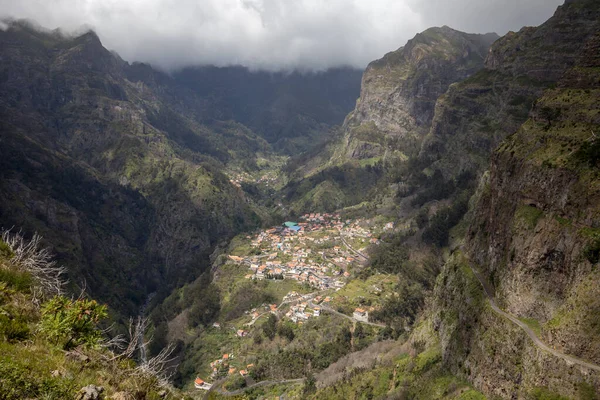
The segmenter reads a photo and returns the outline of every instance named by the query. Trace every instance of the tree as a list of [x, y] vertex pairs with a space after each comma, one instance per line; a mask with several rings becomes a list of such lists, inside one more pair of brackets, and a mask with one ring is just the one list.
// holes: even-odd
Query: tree
[[312, 394], [316, 392], [316, 380], [313, 374], [312, 373], [307, 376], [303, 390], [303, 394], [306, 395]]
[[263, 332], [268, 339], [273, 340], [276, 334], [276, 327], [277, 321], [276, 317], [272, 314], [271, 313], [265, 322], [262, 327]]
[[416, 217], [416, 222], [419, 229], [421, 229], [425, 227], [429, 221], [429, 215], [428, 217], [429, 212], [429, 208], [427, 207], [422, 207]]
[[295, 338], [295, 334], [293, 329], [291, 325], [288, 323], [282, 321], [278, 326], [277, 330], [277, 334], [281, 337], [284, 337], [291, 341]]
[[39, 304], [40, 298], [47, 298], [56, 295], [62, 294], [65, 281], [62, 277], [67, 270], [63, 267], [59, 266], [52, 259], [50, 249], [41, 247], [41, 243], [42, 237], [36, 233], [31, 240], [27, 240], [19, 233], [12, 234], [9, 230], [3, 230], [1, 236], [2, 242], [6, 243], [3, 252], [11, 255], [10, 262], [17, 269], [22, 270], [30, 274], [33, 278], [35, 284], [33, 288], [34, 301]]

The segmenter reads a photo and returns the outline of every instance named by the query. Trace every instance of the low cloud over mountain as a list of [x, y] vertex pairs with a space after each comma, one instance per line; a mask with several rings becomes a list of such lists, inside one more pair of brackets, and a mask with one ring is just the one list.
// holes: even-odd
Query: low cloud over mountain
[[321, 69], [344, 65], [363, 67], [369, 62], [398, 47], [416, 33], [434, 25], [448, 25], [459, 30], [482, 33], [494, 31], [501, 34], [509, 30], [517, 30], [524, 25], [537, 25], [550, 16], [561, 0], [389, 0], [179, 0], [175, 2], [168, 0], [0, 0], [0, 16], [32, 19], [49, 28], [61, 27], [67, 30], [79, 30], [83, 26], [94, 28], [107, 47], [116, 51], [128, 61], [145, 61], [165, 69], [198, 64], [228, 65], [239, 64], [254, 68], [273, 70], [290, 69]]

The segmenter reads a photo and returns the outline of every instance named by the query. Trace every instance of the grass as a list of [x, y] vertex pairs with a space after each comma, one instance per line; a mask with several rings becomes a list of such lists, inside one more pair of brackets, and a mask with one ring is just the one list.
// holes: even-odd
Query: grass
[[539, 337], [541, 334], [541, 326], [539, 322], [535, 319], [522, 317], [523, 318], [518, 318], [523, 322]]
[[[51, 399], [61, 399], [74, 398], [79, 389], [90, 384], [104, 386], [107, 398], [118, 392], [125, 392], [126, 396], [138, 395], [148, 399], [158, 399], [159, 388], [155, 377], [137, 376], [132, 372], [136, 365], [131, 359], [114, 360], [114, 354], [106, 350], [83, 347], [77, 349], [78, 356], [71, 355], [49, 341], [46, 335], [40, 331], [40, 308], [33, 303], [31, 292], [34, 282], [29, 274], [19, 271], [19, 267], [7, 262], [7, 251], [0, 255], [0, 400], [18, 400], [28, 398]], [[175, 390], [167, 398], [181, 398], [181, 393]]]
[[532, 400], [567, 400], [569, 399], [553, 392], [544, 387], [538, 387], [531, 390], [530, 393]]
[[376, 157], [375, 157], [363, 159], [359, 160], [359, 163], [360, 167], [372, 166], [376, 164], [382, 160], [382, 157], [380, 156]]
[[563, 227], [569, 227], [572, 225], [572, 221], [569, 219], [558, 216], [555, 216], [555, 220]]
[[518, 208], [515, 214], [515, 219], [524, 223], [527, 228], [531, 229], [535, 228], [538, 222], [543, 215], [543, 211], [535, 207], [528, 205], [523, 205]]
[[[357, 279], [352, 280], [335, 294], [334, 300], [333, 304], [337, 304], [340, 302], [339, 298], [347, 298], [348, 302], [354, 306], [358, 306], [361, 300], [369, 302], [374, 305], [381, 301], [381, 293], [390, 293], [397, 284], [399, 280], [397, 275], [378, 274], [371, 276], [365, 280]], [[379, 293], [374, 287], [381, 289]]]

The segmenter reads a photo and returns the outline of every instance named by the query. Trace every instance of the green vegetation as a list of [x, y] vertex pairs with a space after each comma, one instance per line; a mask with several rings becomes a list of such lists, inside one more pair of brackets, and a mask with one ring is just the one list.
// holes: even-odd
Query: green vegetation
[[524, 223], [527, 228], [531, 229], [535, 228], [539, 220], [539, 219], [543, 217], [543, 211], [534, 206], [528, 205], [522, 205], [516, 210], [515, 215], [515, 219]]
[[530, 327], [535, 334], [539, 337], [540, 337], [541, 331], [541, 325], [539, 321], [533, 318], [527, 318], [523, 317], [519, 319]]
[[[352, 349], [351, 343], [352, 337], [349, 327], [345, 324], [341, 324], [337, 329], [327, 332], [329, 340], [320, 340], [315, 343], [304, 343], [303, 347], [292, 346], [281, 351], [267, 354], [259, 359], [255, 369], [251, 373], [254, 379], [258, 381], [268, 379], [287, 379], [303, 377], [306, 373], [312, 369], [317, 371], [322, 370], [341, 357], [349, 353]], [[314, 322], [310, 325], [316, 329], [319, 322]], [[323, 327], [319, 327], [320, 332], [326, 333]]]
[[600, 261], [600, 230], [588, 228], [585, 228], [579, 231], [587, 240], [587, 243], [583, 251], [584, 256], [590, 263], [595, 264]]
[[392, 362], [381, 365], [377, 365], [372, 369], [356, 369], [345, 371], [342, 380], [318, 390], [311, 399], [340, 400], [376, 399], [381, 398], [400, 399], [404, 398], [421, 399], [460, 399], [485, 400], [485, 396], [469, 387], [467, 383], [449, 374], [443, 367], [439, 348], [432, 347], [414, 356], [402, 355], [395, 358]]
[[[37, 287], [28, 274], [23, 272], [23, 266], [13, 263], [6, 255], [12, 253], [4, 251], [0, 256], [0, 398], [8, 400], [34, 399], [73, 399], [82, 387], [89, 385], [103, 386], [106, 397], [118, 394], [125, 397], [138, 396], [148, 399], [159, 399], [159, 392], [164, 391], [167, 399], [181, 398], [181, 393], [171, 388], [161, 388], [158, 376], [140, 372], [133, 360], [118, 356], [106, 348], [106, 338], [98, 326], [107, 315], [105, 306], [84, 297], [74, 300], [59, 295], [44, 302], [41, 289]], [[6, 244], [0, 240], [0, 248], [7, 249]], [[34, 302], [34, 292], [38, 298]]]
[[530, 398], [533, 400], [568, 400], [568, 398], [552, 392], [550, 391], [546, 388], [539, 387], [532, 390], [531, 390], [530, 394]]
[[440, 247], [443, 247], [447, 245], [449, 240], [450, 230], [457, 225], [468, 210], [468, 205], [469, 199], [472, 193], [470, 190], [465, 190], [455, 199], [450, 207], [444, 208], [437, 212], [430, 220], [428, 225], [424, 230], [422, 236], [424, 242], [430, 244], [434, 244]]
[[53, 343], [67, 350], [83, 345], [90, 347], [97, 347], [102, 339], [102, 335], [96, 324], [107, 317], [107, 306], [98, 304], [95, 300], [80, 299], [72, 300], [62, 296], [56, 296], [42, 306], [41, 312], [42, 318], [40, 324], [40, 331]]
[[299, 214], [316, 210], [327, 212], [336, 210], [350, 205], [359, 203], [364, 199], [368, 198], [369, 192], [374, 189], [384, 174], [384, 169], [382, 163], [377, 163], [363, 167], [349, 163], [339, 166], [335, 166], [322, 170], [315, 174], [303, 179], [290, 182], [283, 190], [286, 201], [292, 205], [294, 213]]

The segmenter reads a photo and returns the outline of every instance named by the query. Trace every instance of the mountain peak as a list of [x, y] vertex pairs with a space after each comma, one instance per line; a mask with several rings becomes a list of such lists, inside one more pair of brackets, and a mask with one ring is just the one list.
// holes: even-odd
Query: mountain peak
[[371, 63], [363, 75], [363, 85], [360, 99], [354, 113], [347, 119], [345, 128], [351, 136], [353, 131], [360, 127], [372, 126], [376, 130], [368, 129], [369, 133], [364, 135], [360, 142], [349, 145], [346, 154], [353, 158], [375, 157], [385, 150], [378, 145], [369, 145], [370, 150], [366, 152], [355, 149], [365, 147], [365, 142], [373, 142], [379, 137], [381, 142], [385, 136], [407, 139], [410, 143], [402, 143], [407, 147], [414, 146], [430, 125], [434, 112], [434, 106], [437, 99], [451, 84], [464, 79], [483, 67], [483, 63], [491, 43], [497, 39], [497, 35], [493, 34], [480, 35], [461, 32], [447, 26], [430, 28], [418, 34], [404, 46]]

